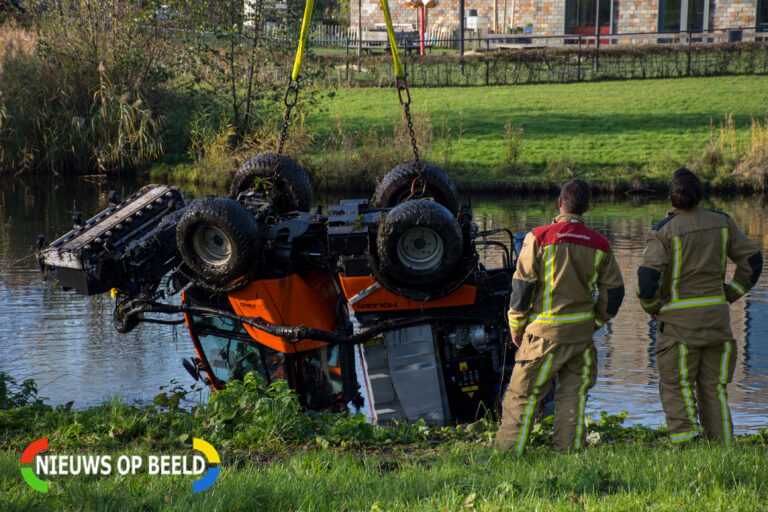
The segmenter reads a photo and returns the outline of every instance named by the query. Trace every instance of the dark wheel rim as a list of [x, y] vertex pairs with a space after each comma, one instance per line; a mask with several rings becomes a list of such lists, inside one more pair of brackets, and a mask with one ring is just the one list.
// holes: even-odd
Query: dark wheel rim
[[436, 232], [431, 229], [423, 227], [414, 227], [405, 232], [398, 241], [397, 248], [397, 255], [402, 265], [411, 270], [418, 271], [427, 271], [432, 269], [439, 265], [442, 259], [444, 251], [444, 247], [442, 239]]
[[217, 266], [226, 264], [230, 259], [232, 255], [232, 242], [230, 237], [216, 227], [208, 226], [199, 226], [195, 231], [193, 238], [193, 244], [195, 251], [203, 262], [210, 265]]

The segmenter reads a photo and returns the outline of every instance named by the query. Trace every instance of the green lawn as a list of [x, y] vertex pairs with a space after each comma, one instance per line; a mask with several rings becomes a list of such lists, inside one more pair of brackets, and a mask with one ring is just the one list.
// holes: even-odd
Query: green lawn
[[[714, 123], [716, 134], [725, 115], [732, 115], [738, 137], [747, 137], [751, 117], [763, 121], [768, 111], [768, 76], [726, 77], [495, 87], [416, 89], [411, 91], [414, 112], [422, 116], [427, 112], [433, 125], [434, 141], [428, 152], [429, 158], [458, 172], [481, 171], [480, 178], [512, 176], [505, 154], [505, 124], [518, 125], [523, 128], [517, 168], [535, 174], [558, 165], [568, 167], [586, 176], [596, 175], [605, 178], [650, 175], [699, 158], [710, 137], [710, 123]], [[317, 106], [309, 106], [308, 126], [321, 142], [337, 131], [337, 119], [346, 130], [359, 133], [378, 126], [390, 131], [402, 112], [394, 89], [337, 89], [331, 98], [323, 98]], [[402, 159], [411, 159], [410, 148], [403, 146]], [[309, 152], [322, 150], [317, 142]]]
[[[731, 448], [706, 444], [678, 450], [666, 446], [652, 447], [620, 443], [566, 457], [542, 450], [521, 458], [475, 444], [459, 442], [432, 449], [400, 449], [384, 451], [302, 450], [280, 457], [259, 457], [257, 453], [224, 458], [222, 474], [211, 488], [195, 495], [190, 491], [195, 477], [137, 475], [97, 477], [47, 477], [53, 482], [47, 495], [31, 490], [21, 479], [17, 454], [0, 454], [0, 507], [4, 510], [260, 510], [375, 511], [547, 510], [764, 511], [768, 502], [768, 448], [744, 443]], [[129, 447], [113, 454], [113, 461], [120, 454], [147, 454], [146, 450]]]

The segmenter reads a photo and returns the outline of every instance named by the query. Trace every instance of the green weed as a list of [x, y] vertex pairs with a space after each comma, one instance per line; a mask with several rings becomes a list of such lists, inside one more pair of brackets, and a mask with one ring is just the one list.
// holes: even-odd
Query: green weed
[[511, 169], [514, 168], [520, 155], [523, 134], [524, 130], [520, 124], [514, 126], [509, 122], [504, 125], [504, 145], [506, 161], [507, 166]]
[[[530, 451], [524, 458], [490, 448], [498, 424], [488, 417], [470, 425], [435, 427], [422, 422], [374, 427], [362, 415], [302, 413], [296, 397], [281, 380], [268, 386], [253, 373], [219, 392], [191, 401], [201, 390], [172, 383], [157, 396], [153, 405], [127, 405], [119, 396], [84, 411], [41, 405], [29, 385], [15, 405], [0, 412], [0, 505], [4, 509], [78, 510], [92, 508], [102, 510], [147, 509], [188, 510], [194, 507], [259, 510], [484, 510], [517, 509], [666, 510], [758, 510], [764, 508], [768, 470], [768, 430], [736, 438], [734, 447], [702, 442], [681, 450], [670, 447], [663, 429], [623, 425], [626, 415], [606, 415], [590, 420], [588, 431], [589, 449], [569, 456], [558, 455], [550, 449], [552, 417], [535, 424]], [[18, 464], [20, 450], [39, 437], [48, 437], [51, 453], [125, 454], [172, 453], [190, 449], [193, 436], [210, 441], [221, 455], [223, 472], [214, 486], [200, 495], [191, 494], [189, 478], [148, 476], [53, 477], [50, 492], [42, 496], [22, 481]]]
[[36, 383], [31, 379], [26, 379], [20, 384], [14, 379], [3, 371], [0, 371], [0, 411], [27, 406], [38, 406], [42, 405], [42, 400], [38, 395], [38, 391]]

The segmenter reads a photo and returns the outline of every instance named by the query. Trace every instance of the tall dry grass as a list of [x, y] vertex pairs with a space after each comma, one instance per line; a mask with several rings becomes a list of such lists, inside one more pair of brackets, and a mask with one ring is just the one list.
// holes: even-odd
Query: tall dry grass
[[[384, 127], [356, 130], [346, 125], [340, 115], [335, 115], [335, 130], [322, 141], [322, 151], [316, 152], [314, 158], [301, 161], [312, 174], [313, 183], [319, 188], [332, 188], [343, 191], [370, 190], [387, 172], [400, 163], [414, 159], [409, 131], [404, 117], [393, 118], [391, 131]], [[429, 160], [439, 156], [432, 151], [434, 128], [429, 111], [425, 108], [413, 112], [413, 123], [415, 138], [419, 148], [421, 160]]]
[[105, 172], [131, 167], [158, 156], [162, 150], [160, 139], [162, 123], [147, 104], [145, 94], [151, 91], [164, 50], [156, 32], [144, 24], [149, 22], [149, 10], [137, 0], [109, 0], [102, 2], [85, 2], [62, 0], [62, 10], [47, 10], [36, 13], [32, 29], [24, 28], [12, 21], [0, 26], [0, 162], [0, 171], [12, 172], [43, 171], [56, 173], [75, 172]]
[[694, 167], [714, 176], [713, 184], [720, 185], [748, 186], [758, 190], [765, 190], [768, 185], [768, 118], [763, 120], [752, 118], [744, 130], [740, 130], [731, 114], [727, 114], [717, 127], [713, 121], [710, 122], [710, 131], [708, 143], [699, 159], [693, 162]]

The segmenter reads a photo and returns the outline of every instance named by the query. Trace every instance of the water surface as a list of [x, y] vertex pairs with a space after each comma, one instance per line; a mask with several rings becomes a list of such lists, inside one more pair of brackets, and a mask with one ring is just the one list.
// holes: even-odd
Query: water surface
[[[143, 324], [130, 334], [119, 335], [111, 325], [112, 300], [107, 296], [81, 297], [43, 281], [34, 258], [25, 258], [0, 272], [0, 369], [19, 379], [33, 378], [40, 384], [41, 394], [55, 404], [75, 400], [76, 408], [98, 403], [116, 393], [128, 400], [147, 401], [159, 392], [158, 388], [174, 379], [187, 386], [193, 379], [181, 368], [180, 359], [195, 354], [185, 328]], [[634, 294], [637, 284], [635, 275], [648, 229], [664, 216], [668, 204], [663, 200], [648, 198], [622, 199], [598, 198], [586, 216], [588, 224], [604, 233], [611, 241], [626, 283], [627, 299], [616, 318], [596, 334], [599, 358], [599, 379], [587, 402], [589, 412], [629, 413], [629, 421], [653, 425], [663, 424], [651, 328]], [[107, 182], [100, 179], [77, 179], [66, 186], [56, 182], [30, 184], [0, 176], [0, 226], [11, 221], [0, 236], [0, 270], [11, 261], [25, 256], [41, 232], [52, 238], [70, 229], [73, 211], [82, 211], [87, 217], [105, 207], [110, 188], [127, 196], [141, 185], [135, 182]], [[737, 433], [768, 427], [768, 315], [768, 283], [764, 277], [747, 296], [731, 306], [732, 325], [738, 348], [738, 360], [733, 382], [728, 389]], [[517, 232], [549, 222], [558, 213], [554, 198], [517, 198], [505, 199], [472, 199], [477, 223], [486, 228], [506, 226]], [[768, 246], [766, 206], [761, 198], [706, 199], [705, 206], [729, 212], [750, 238], [758, 241], [764, 249]], [[186, 198], [214, 192], [185, 189]], [[491, 253], [485, 258], [489, 264], [496, 259]]]

